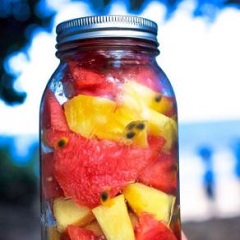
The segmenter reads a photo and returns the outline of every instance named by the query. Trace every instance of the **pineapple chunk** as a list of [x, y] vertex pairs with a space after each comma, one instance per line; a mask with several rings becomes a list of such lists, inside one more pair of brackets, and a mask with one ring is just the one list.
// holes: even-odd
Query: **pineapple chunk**
[[134, 183], [130, 184], [125, 188], [123, 193], [128, 203], [133, 211], [139, 216], [141, 213], [146, 212], [152, 214], [155, 218], [156, 220], [163, 221], [168, 224], [170, 222], [175, 201], [175, 196], [169, 195], [161, 191], [151, 187], [145, 185], [140, 183]]
[[119, 142], [126, 143], [134, 143], [134, 145], [142, 147], [147, 147], [147, 133], [148, 132], [144, 131], [135, 138], [131, 139], [133, 141], [128, 141], [125, 134], [126, 126], [133, 121], [139, 119], [139, 115], [135, 110], [129, 109], [127, 105], [123, 106], [117, 106], [116, 102], [113, 101], [106, 98], [82, 95], [81, 94], [69, 100], [69, 101], [64, 104], [64, 109], [66, 118], [70, 129], [74, 132], [80, 134], [85, 137], [90, 138], [95, 136], [101, 139], [106, 139]]
[[164, 137], [166, 139], [166, 143], [164, 147], [168, 151], [176, 140], [177, 136], [177, 124], [175, 120], [162, 114], [150, 109], [145, 109], [144, 108], [142, 117], [148, 122], [148, 128], [149, 134], [156, 136], [160, 135]]
[[111, 205], [107, 206], [101, 205], [93, 209], [92, 210], [92, 211], [101, 227], [101, 228], [105, 235], [107, 240], [124, 240], [122, 239], [130, 240], [134, 240], [135, 238], [133, 229], [130, 218], [128, 214], [127, 208], [123, 194], [111, 199]]
[[65, 114], [69, 127], [72, 131], [80, 134], [85, 137], [90, 137], [95, 134], [98, 135], [98, 130], [99, 126], [106, 126], [111, 118], [116, 106], [115, 102], [105, 98], [98, 97], [94, 97], [81, 94], [71, 99], [64, 104], [64, 108]]
[[[116, 102], [106, 98], [83, 95], [79, 95], [71, 99], [64, 104], [64, 112], [70, 129], [74, 132], [80, 134], [85, 137], [90, 138], [95, 136], [101, 139], [106, 139], [127, 144], [132, 144], [141, 147], [148, 147], [147, 134], [163, 136], [166, 140], [166, 145], [164, 146], [166, 150], [170, 149], [176, 139], [177, 131], [177, 124], [173, 119], [157, 111], [152, 105], [152, 100], [157, 93], [146, 87], [135, 83], [125, 83], [126, 87], [123, 87], [123, 92], [120, 93]], [[127, 125], [137, 121], [145, 123], [146, 128], [136, 134], [134, 138], [128, 139], [126, 133]], [[137, 84], [136, 89], [129, 87], [129, 85], [133, 84], [133, 88]], [[143, 97], [148, 95], [147, 100]], [[141, 88], [141, 91], [135, 91]], [[141, 93], [145, 91], [147, 92], [145, 94]]]
[[53, 205], [53, 212], [56, 219], [58, 231], [62, 232], [66, 229], [67, 225], [72, 225], [83, 226], [90, 222], [94, 219], [94, 217], [90, 209], [84, 206], [77, 205], [72, 199], [58, 198], [54, 200]]
[[155, 91], [150, 88], [136, 82], [132, 81], [127, 81], [123, 86], [123, 90], [122, 88], [123, 94], [122, 99], [124, 102], [128, 102], [129, 105], [136, 109], [143, 108], [149, 108], [158, 112], [165, 114], [170, 111], [172, 110], [173, 106], [171, 99], [165, 96], [160, 93]]
[[164, 147], [167, 151], [170, 149], [176, 139], [177, 135], [177, 125], [176, 121], [169, 117], [165, 115], [172, 108], [172, 104], [170, 100], [149, 88], [145, 86], [138, 83], [128, 81], [123, 86], [122, 93], [118, 100], [124, 107], [126, 105], [133, 112], [138, 112], [139, 115], [138, 118], [146, 121], [148, 126], [148, 133], [151, 135], [158, 135], [162, 136], [166, 139], [166, 143]]

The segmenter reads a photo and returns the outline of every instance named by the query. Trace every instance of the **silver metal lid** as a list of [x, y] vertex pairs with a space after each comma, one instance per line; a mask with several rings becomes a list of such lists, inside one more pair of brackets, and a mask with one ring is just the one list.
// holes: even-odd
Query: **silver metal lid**
[[107, 15], [105, 16], [91, 16], [74, 19], [63, 22], [58, 25], [56, 30], [57, 34], [57, 47], [62, 44], [74, 41], [83, 39], [102, 38], [117, 37], [124, 38], [135, 38], [147, 40], [157, 43], [157, 32], [158, 28], [156, 23], [148, 19], [136, 16], [120, 15]]

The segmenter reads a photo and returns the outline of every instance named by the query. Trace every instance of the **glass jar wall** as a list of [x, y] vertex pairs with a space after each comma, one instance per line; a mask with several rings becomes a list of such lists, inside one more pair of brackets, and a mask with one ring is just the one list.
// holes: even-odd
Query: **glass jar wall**
[[58, 36], [57, 55], [60, 59], [60, 64], [48, 83], [43, 95], [40, 112], [40, 149], [41, 171], [41, 204], [42, 240], [106, 239], [110, 240], [153, 239], [158, 236], [158, 239], [181, 239], [180, 208], [179, 202], [178, 133], [176, 100], [170, 82], [156, 62], [156, 56], [158, 55], [157, 28], [153, 22], [143, 18], [126, 16], [108, 16], [103, 17], [88, 17], [61, 23], [57, 29]]

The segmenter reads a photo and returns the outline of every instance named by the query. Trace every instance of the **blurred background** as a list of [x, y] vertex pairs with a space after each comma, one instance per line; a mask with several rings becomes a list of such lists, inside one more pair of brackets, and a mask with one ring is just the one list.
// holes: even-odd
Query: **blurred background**
[[240, 240], [240, 92], [240, 1], [228, 0], [121, 0], [2, 0], [0, 6], [0, 27], [1, 31], [0, 46], [0, 240], [40, 240], [38, 143], [38, 117], [41, 95], [48, 80], [60, 61], [55, 56], [55, 27], [59, 22], [73, 18], [99, 14], [129, 14], [143, 16], [155, 21], [159, 26], [158, 38], [161, 52], [158, 58], [159, 63], [169, 77], [177, 96], [179, 113], [181, 204], [183, 227], [189, 240]]

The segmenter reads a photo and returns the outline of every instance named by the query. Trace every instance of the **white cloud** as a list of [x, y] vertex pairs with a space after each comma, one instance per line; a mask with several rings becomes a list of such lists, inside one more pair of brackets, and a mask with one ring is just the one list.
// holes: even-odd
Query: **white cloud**
[[206, 121], [234, 119], [240, 119], [240, 107], [237, 103], [240, 99], [238, 92], [240, 85], [239, 81], [240, 77], [239, 67], [240, 45], [239, 47], [240, 37], [240, 32], [237, 30], [240, 25], [240, 11], [233, 9], [227, 9], [221, 12], [214, 23], [209, 24], [198, 18], [192, 19], [191, 15], [184, 12], [179, 9], [171, 20], [161, 27], [160, 49], [162, 50], [158, 60], [170, 79], [177, 95], [179, 110], [180, 121], [188, 122], [191, 121]]
[[126, 3], [126, 2], [118, 0], [113, 2], [115, 3], [111, 5], [110, 10], [110, 14], [113, 15], [123, 15], [128, 13], [128, 9], [127, 9], [128, 7]]
[[[60, 9], [59, 7], [58, 12], [55, 18], [54, 25], [55, 28], [56, 26], [56, 25], [64, 21], [68, 21], [66, 20], [92, 15], [94, 14], [93, 10], [92, 10], [87, 2], [71, 2], [64, 4]], [[53, 30], [55, 30], [54, 28]]]

